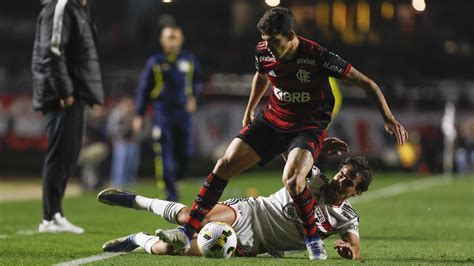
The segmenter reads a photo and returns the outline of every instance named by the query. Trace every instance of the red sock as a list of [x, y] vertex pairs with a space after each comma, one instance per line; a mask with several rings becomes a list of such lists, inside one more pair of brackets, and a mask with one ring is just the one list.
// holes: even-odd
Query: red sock
[[211, 172], [206, 179], [199, 193], [196, 198], [189, 215], [186, 223], [184, 226], [188, 234], [188, 237], [193, 235], [196, 230], [201, 226], [202, 221], [212, 208], [216, 205], [220, 198], [227, 184], [227, 180], [225, 180], [212, 173]]
[[294, 202], [294, 205], [300, 219], [301, 219], [304, 230], [305, 236], [308, 238], [317, 237], [317, 227], [315, 221], [314, 212], [315, 202], [307, 185], [300, 194], [294, 196], [290, 194]]

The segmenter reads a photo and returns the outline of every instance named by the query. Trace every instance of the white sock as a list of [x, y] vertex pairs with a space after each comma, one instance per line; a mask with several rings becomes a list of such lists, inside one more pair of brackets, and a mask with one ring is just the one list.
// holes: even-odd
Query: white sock
[[145, 210], [149, 211], [149, 207], [150, 207], [153, 200], [153, 199], [145, 197], [140, 195], [136, 195], [135, 200], [133, 205], [134, 209], [141, 210]]
[[160, 216], [169, 222], [172, 223], [178, 224], [177, 215], [180, 210], [186, 206], [180, 203], [163, 200], [147, 198], [139, 195], [135, 196], [135, 201], [134, 208], [140, 210], [146, 210], [154, 213], [155, 214]]
[[152, 252], [152, 248], [154, 244], [158, 242], [160, 239], [159, 237], [150, 235], [145, 233], [139, 232], [141, 233], [137, 233], [134, 238], [135, 244], [145, 249], [146, 252], [150, 254], [154, 254]]

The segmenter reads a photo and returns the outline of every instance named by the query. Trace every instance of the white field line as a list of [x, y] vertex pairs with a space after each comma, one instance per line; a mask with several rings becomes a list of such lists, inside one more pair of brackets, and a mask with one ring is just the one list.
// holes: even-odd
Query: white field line
[[65, 262], [57, 264], [52, 265], [54, 266], [71, 266], [94, 262], [103, 260], [114, 257], [123, 255], [128, 253], [124, 252], [112, 253], [108, 252], [104, 253], [87, 257], [70, 261]]
[[[453, 181], [453, 177], [436, 176], [432, 176], [421, 180], [413, 181], [394, 185], [376, 190], [376, 191], [364, 193], [363, 197], [353, 199], [350, 203], [356, 204], [394, 196], [407, 192], [424, 189], [437, 185], [445, 184]], [[56, 264], [53, 266], [79, 265], [87, 263], [94, 262], [107, 259], [109, 258], [126, 254], [128, 254], [124, 252], [119, 253], [104, 253], [83, 258]]]
[[12, 234], [4, 234], [0, 235], [0, 239], [4, 239], [9, 238], [15, 236], [27, 236], [32, 235], [39, 234], [39, 232], [36, 228], [35, 230], [31, 229], [32, 230], [21, 230], [16, 232]]
[[357, 197], [350, 200], [351, 204], [356, 204], [373, 201], [379, 199], [386, 198], [398, 195], [403, 193], [408, 192], [429, 188], [438, 185], [446, 184], [452, 182], [454, 178], [450, 176], [437, 175], [419, 180], [401, 183], [390, 186], [384, 188], [378, 189], [372, 192], [365, 192], [361, 197]]
[[19, 235], [30, 235], [39, 234], [39, 231], [37, 230], [22, 230], [18, 231], [14, 234]]
[[[37, 200], [41, 199], [42, 195], [42, 188], [41, 184], [28, 184], [26, 185], [19, 182], [17, 183], [13, 182], [5, 185], [7, 183], [0, 183], [0, 187], [2, 186], [7, 187], [0, 190], [0, 203], [7, 202], [15, 202], [33, 200]], [[72, 183], [67, 186], [65, 193], [66, 198], [76, 197], [81, 195], [81, 191], [80, 184]]]

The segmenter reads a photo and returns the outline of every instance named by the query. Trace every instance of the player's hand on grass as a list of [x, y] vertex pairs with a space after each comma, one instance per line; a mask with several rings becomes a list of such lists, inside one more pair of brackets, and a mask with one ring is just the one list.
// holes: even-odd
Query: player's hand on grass
[[71, 95], [69, 96], [68, 97], [64, 99], [60, 99], [60, 104], [61, 108], [68, 108], [74, 104], [74, 97]]
[[351, 244], [340, 239], [338, 240], [336, 240], [334, 249], [336, 249], [339, 255], [344, 258], [351, 260], [354, 259], [354, 254], [351, 248]]
[[388, 120], [385, 124], [385, 129], [389, 134], [393, 135], [397, 138], [397, 142], [400, 146], [407, 142], [408, 138], [408, 134], [406, 130], [396, 119]]
[[322, 154], [328, 156], [338, 155], [339, 156], [349, 151], [349, 147], [347, 143], [340, 139], [336, 137], [329, 137], [324, 139], [321, 151]]

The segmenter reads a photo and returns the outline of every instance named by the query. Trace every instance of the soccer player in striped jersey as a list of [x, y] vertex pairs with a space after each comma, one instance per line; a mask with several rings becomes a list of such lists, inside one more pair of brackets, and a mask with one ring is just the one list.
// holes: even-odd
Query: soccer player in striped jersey
[[[207, 216], [202, 225], [212, 221], [222, 221], [232, 226], [239, 240], [235, 256], [254, 256], [264, 253], [268, 253], [276, 257], [283, 257], [285, 252], [305, 250], [305, 245], [303, 240], [304, 229], [295, 209], [295, 205], [292, 198], [286, 189], [282, 188], [268, 197], [230, 199], [216, 205]], [[323, 239], [333, 234], [339, 235], [342, 239], [337, 240], [335, 247], [340, 255], [347, 259], [360, 259], [359, 230], [359, 216], [348, 201], [350, 197], [358, 195], [367, 190], [371, 180], [371, 174], [366, 160], [362, 156], [343, 159], [338, 172], [331, 181], [320, 173], [319, 169], [314, 165], [307, 179], [307, 183], [317, 204], [313, 208], [314, 223], [318, 230], [318, 235]], [[184, 224], [191, 209], [180, 203], [148, 198], [128, 192], [111, 188], [100, 192], [98, 196], [99, 201], [109, 205], [120, 206], [153, 212], [171, 223]], [[142, 246], [148, 253], [156, 255], [175, 254], [175, 250], [167, 243], [163, 242], [159, 237], [142, 233], [138, 233], [106, 242], [102, 248], [107, 252], [128, 252]], [[325, 154], [332, 152], [340, 153], [347, 150], [344, 142], [331, 138], [324, 141], [329, 145], [321, 152]], [[196, 236], [194, 236], [189, 250], [186, 255], [200, 255], [196, 243]]]
[[[229, 180], [234, 176], [257, 163], [263, 165], [280, 153], [288, 153], [288, 158], [281, 179], [295, 203], [297, 213], [303, 224], [304, 230], [304, 241], [310, 254], [310, 259], [326, 259], [327, 255], [323, 242], [320, 238], [312, 213], [315, 202], [306, 183], [305, 178], [318, 156], [334, 106], [334, 99], [329, 84], [328, 78], [333, 77], [347, 81], [363, 89], [367, 95], [377, 106], [385, 122], [385, 127], [388, 132], [395, 135], [398, 143], [403, 144], [407, 139], [407, 132], [391, 112], [380, 89], [376, 83], [361, 73], [343, 59], [314, 42], [299, 36], [295, 33], [295, 20], [289, 9], [277, 7], [267, 11], [257, 25], [263, 41], [258, 44], [256, 50], [256, 70], [248, 103], [243, 119], [243, 128], [229, 146], [225, 153], [208, 176], [197, 196], [186, 223], [173, 230], [159, 230], [158, 234], [164, 241], [173, 245], [175, 249], [184, 252], [189, 248], [191, 239], [195, 231], [200, 228], [201, 223], [219, 200]], [[269, 101], [263, 112], [254, 117], [255, 108], [271, 83], [272, 91]]]

